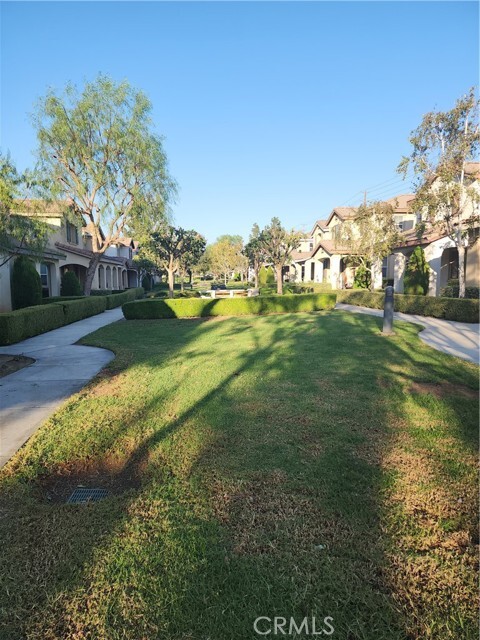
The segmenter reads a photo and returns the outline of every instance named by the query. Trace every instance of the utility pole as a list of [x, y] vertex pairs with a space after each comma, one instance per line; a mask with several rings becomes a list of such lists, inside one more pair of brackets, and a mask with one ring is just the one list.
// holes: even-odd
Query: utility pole
[[367, 192], [365, 189], [364, 194], [364, 201], [363, 203], [365, 208], [367, 204]]

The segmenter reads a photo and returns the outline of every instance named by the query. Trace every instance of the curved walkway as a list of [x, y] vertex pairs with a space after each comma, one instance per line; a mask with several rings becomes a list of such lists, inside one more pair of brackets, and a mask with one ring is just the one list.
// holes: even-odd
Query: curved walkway
[[120, 307], [28, 339], [8, 347], [0, 347], [0, 354], [23, 355], [36, 359], [33, 364], [0, 379], [0, 467], [4, 465], [10, 458], [28, 439], [48, 416], [65, 400], [80, 389], [115, 357], [110, 350], [74, 344], [81, 338], [99, 328], [124, 318]]
[[[420, 339], [428, 345], [438, 350], [478, 364], [480, 352], [479, 345], [479, 324], [454, 322], [430, 317], [394, 312], [394, 319], [423, 325], [425, 329], [419, 333]], [[337, 303], [335, 309], [383, 317], [383, 310], [373, 309], [341, 303]]]

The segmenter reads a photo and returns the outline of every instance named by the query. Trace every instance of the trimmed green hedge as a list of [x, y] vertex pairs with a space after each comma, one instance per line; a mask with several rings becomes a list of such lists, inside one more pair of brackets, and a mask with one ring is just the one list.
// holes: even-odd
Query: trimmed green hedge
[[9, 345], [39, 334], [55, 329], [64, 325], [64, 312], [61, 306], [53, 304], [51, 305], [38, 305], [10, 312], [0, 313], [0, 345]]
[[111, 309], [129, 301], [144, 296], [144, 289], [140, 287], [109, 296], [75, 297], [55, 297], [45, 299], [42, 304], [10, 312], [0, 313], [0, 345], [9, 345], [25, 339], [103, 312], [107, 309]]
[[[394, 301], [395, 311], [411, 314], [427, 316], [468, 323], [479, 323], [479, 300], [447, 298], [443, 297], [420, 296], [401, 294], [395, 294]], [[384, 293], [361, 290], [339, 290], [336, 301], [370, 308], [383, 309], [384, 303]]]
[[105, 296], [107, 310], [109, 310], [120, 306], [128, 302], [135, 300], [140, 297], [143, 297], [144, 293], [144, 289], [141, 287], [127, 290], [123, 292]]
[[48, 304], [66, 301], [82, 299], [86, 296], [80, 295], [82, 296], [58, 296], [50, 297], [42, 299], [42, 303], [40, 304]]
[[307, 294], [303, 295], [292, 295], [265, 297], [214, 299], [209, 300], [205, 299], [153, 299], [127, 303], [121, 308], [126, 319], [156, 319], [186, 317], [226, 316], [257, 315], [296, 312], [308, 312], [326, 309], [333, 309], [336, 302], [336, 294]]
[[56, 303], [63, 308], [64, 316], [64, 324], [69, 324], [103, 312], [106, 310], [106, 302], [105, 297], [101, 296], [97, 297], [86, 297], [82, 299]]

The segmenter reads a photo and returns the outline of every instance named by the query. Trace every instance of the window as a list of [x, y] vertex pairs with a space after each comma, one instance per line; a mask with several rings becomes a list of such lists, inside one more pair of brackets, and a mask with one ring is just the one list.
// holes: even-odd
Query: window
[[42, 288], [42, 297], [49, 297], [50, 293], [49, 282], [50, 278], [49, 269], [49, 265], [45, 263], [41, 263], [40, 268], [40, 273]]
[[66, 226], [66, 232], [67, 242], [74, 244], [78, 244], [78, 231], [77, 227], [73, 224], [67, 221]]
[[387, 278], [388, 264], [388, 259], [389, 258], [385, 257], [382, 262], [382, 279], [386, 279]]

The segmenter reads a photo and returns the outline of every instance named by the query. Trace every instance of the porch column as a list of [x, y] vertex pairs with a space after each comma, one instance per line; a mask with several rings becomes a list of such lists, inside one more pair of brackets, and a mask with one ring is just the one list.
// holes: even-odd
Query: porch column
[[441, 277], [442, 255], [445, 248], [445, 243], [441, 244], [432, 243], [425, 248], [424, 253], [430, 268], [429, 275], [429, 283], [428, 296], [438, 296], [440, 293]]
[[374, 289], [381, 289], [383, 284], [382, 277], [382, 261], [380, 260], [376, 260], [374, 264]]
[[321, 283], [323, 280], [323, 261], [318, 261], [316, 262], [315, 271], [315, 282]]
[[330, 281], [333, 289], [337, 289], [341, 288], [340, 268], [341, 256], [337, 255], [333, 255], [330, 259]]
[[397, 252], [393, 254], [394, 262], [394, 291], [397, 293], [403, 293], [404, 289], [404, 277], [406, 265], [406, 257], [402, 252]]

